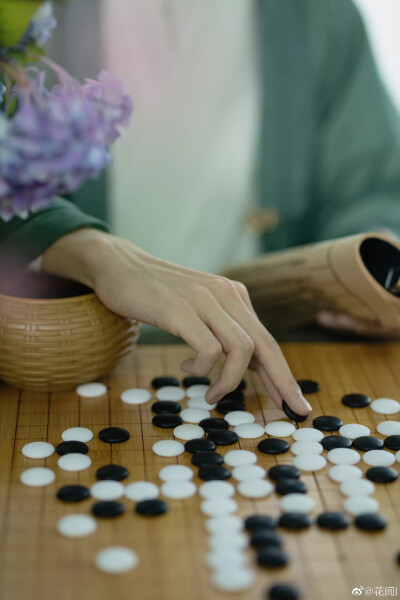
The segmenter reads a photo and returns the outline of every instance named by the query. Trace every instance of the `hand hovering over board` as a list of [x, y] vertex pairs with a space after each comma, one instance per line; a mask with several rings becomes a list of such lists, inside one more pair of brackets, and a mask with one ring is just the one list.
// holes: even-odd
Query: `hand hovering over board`
[[196, 353], [195, 357], [185, 360], [181, 366], [184, 371], [192, 375], [204, 376], [210, 372], [221, 355], [226, 355], [220, 378], [213, 384], [207, 393], [206, 400], [212, 404], [237, 387], [251, 360], [251, 367], [257, 370], [268, 393], [280, 409], [284, 399], [294, 412], [301, 415], [307, 414], [311, 409], [300, 390], [277, 343], [261, 323], [253, 310], [246, 288], [242, 284], [217, 276], [193, 270], [167, 262], [150, 255], [130, 242], [106, 233], [90, 228], [81, 228], [60, 238], [43, 253], [42, 270], [79, 281], [93, 289], [99, 298], [108, 308], [116, 313], [160, 328], [169, 333], [182, 338]]

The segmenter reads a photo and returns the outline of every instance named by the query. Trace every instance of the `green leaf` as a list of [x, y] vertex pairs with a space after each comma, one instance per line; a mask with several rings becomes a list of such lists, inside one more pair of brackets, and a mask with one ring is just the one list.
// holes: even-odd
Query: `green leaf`
[[15, 45], [20, 41], [28, 27], [32, 17], [40, 5], [42, 4], [43, 0], [0, 0], [0, 46], [7, 48]]

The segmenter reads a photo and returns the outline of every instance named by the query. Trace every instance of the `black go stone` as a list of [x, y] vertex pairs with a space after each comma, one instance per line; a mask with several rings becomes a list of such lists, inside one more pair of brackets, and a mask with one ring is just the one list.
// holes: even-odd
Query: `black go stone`
[[60, 488], [57, 492], [57, 498], [62, 501], [67, 502], [74, 503], [82, 501], [90, 497], [90, 493], [89, 489], [84, 486], [80, 485], [67, 485]]
[[259, 442], [257, 447], [259, 451], [266, 454], [280, 454], [288, 451], [290, 447], [289, 443], [285, 440], [277, 438], [268, 438]]
[[210, 439], [216, 443], [217, 445], [224, 446], [235, 444], [238, 440], [238, 435], [234, 431], [226, 430], [218, 430], [210, 432], [207, 436], [207, 439]]
[[246, 380], [242, 379], [237, 388], [237, 389], [242, 390], [246, 389], [247, 385], [247, 384]]
[[157, 499], [147, 499], [149, 500], [144, 500], [137, 503], [135, 509], [137, 513], [143, 516], [152, 517], [161, 515], [167, 512], [169, 507], [167, 503], [161, 500]]
[[313, 427], [319, 430], [324, 431], [338, 431], [343, 424], [343, 422], [339, 417], [324, 415], [320, 415], [322, 416], [316, 417], [313, 421]]
[[229, 423], [221, 418], [206, 418], [199, 422], [199, 426], [203, 428], [205, 432], [209, 433], [210, 432], [220, 430], [225, 430], [229, 429]]
[[216, 443], [210, 439], [202, 438], [196, 438], [186, 442], [184, 447], [187, 452], [193, 453], [204, 451], [214, 451], [216, 448]]
[[221, 401], [226, 400], [235, 400], [237, 401], [244, 402], [245, 398], [245, 394], [244, 394], [243, 390], [238, 387], [225, 395], [221, 400]]
[[269, 469], [268, 473], [268, 477], [273, 480], [276, 481], [283, 478], [285, 479], [290, 478], [295, 479], [299, 479], [301, 474], [300, 470], [292, 465], [275, 465]]
[[181, 406], [177, 402], [173, 401], [158, 401], [152, 404], [151, 410], [157, 414], [178, 414], [181, 410]]
[[325, 512], [318, 515], [316, 522], [319, 527], [324, 529], [333, 530], [341, 530], [347, 528], [350, 524], [350, 520], [348, 516], [342, 513], [338, 512]]
[[123, 514], [124, 512], [124, 507], [121, 503], [114, 501], [101, 501], [94, 504], [92, 508], [92, 512], [95, 516], [105, 518], [114, 518]]
[[105, 465], [99, 468], [96, 473], [96, 477], [100, 480], [110, 480], [119, 481], [123, 480], [127, 478], [129, 474], [129, 472], [127, 468], [123, 466], [114, 464], [108, 464], [110, 465]]
[[218, 480], [225, 480], [230, 478], [231, 474], [229, 470], [225, 467], [221, 465], [212, 465], [208, 464], [200, 467], [198, 473], [199, 478], [205, 481]]
[[298, 479], [288, 478], [280, 478], [276, 483], [275, 488], [275, 492], [280, 495], [284, 495], [292, 493], [307, 493], [307, 487], [304, 482]]
[[278, 547], [274, 546], [265, 546], [260, 548], [257, 555], [257, 562], [259, 566], [271, 568], [276, 568], [285, 566], [288, 562], [288, 557], [286, 553]]
[[290, 530], [298, 531], [310, 527], [312, 522], [310, 518], [307, 514], [303, 513], [292, 512], [288, 512], [281, 515], [278, 522], [279, 526], [284, 528]]
[[320, 385], [318, 382], [311, 380], [297, 380], [297, 384], [298, 384], [303, 394], [309, 394], [318, 392], [320, 389]]
[[387, 520], [381, 515], [374, 513], [364, 513], [357, 516], [354, 521], [355, 526], [359, 529], [371, 532], [375, 532], [380, 531], [386, 528], [387, 524]]
[[182, 381], [183, 386], [187, 388], [192, 386], [195, 385], [210, 385], [211, 381], [208, 377], [186, 376]]
[[282, 409], [288, 418], [296, 422], [303, 422], [308, 418], [309, 414], [304, 415], [300, 415], [294, 412], [288, 405], [284, 399], [282, 402]]
[[337, 448], [351, 448], [352, 444], [352, 440], [346, 437], [339, 435], [330, 435], [323, 438], [320, 442], [324, 449], [328, 451]]
[[250, 545], [254, 548], [259, 549], [268, 546], [282, 547], [282, 538], [276, 531], [269, 529], [259, 529], [252, 533], [250, 540]]
[[182, 418], [178, 415], [174, 414], [158, 414], [153, 417], [152, 422], [155, 426], [163, 429], [170, 428], [174, 428], [177, 426], [182, 424], [183, 422]]
[[395, 558], [395, 559], [397, 563], [397, 565], [399, 565], [400, 567], [400, 552], [398, 552], [398, 553]]
[[221, 399], [217, 404], [216, 410], [221, 414], [227, 414], [233, 411], [245, 411], [246, 409], [245, 404], [241, 401], [233, 399]]
[[347, 394], [343, 396], [341, 402], [346, 406], [353, 408], [362, 408], [368, 406], [371, 402], [371, 398], [366, 395], [358, 393]]
[[84, 442], [78, 441], [65, 441], [57, 445], [56, 450], [59, 455], [65, 455], [70, 453], [74, 453], [87, 454], [90, 448]]
[[170, 376], [158, 376], [160, 377], [155, 377], [152, 381], [152, 386], [154, 389], [158, 389], [162, 387], [169, 386], [173, 386], [178, 387], [179, 385], [179, 381], [176, 377]]
[[352, 443], [353, 448], [357, 449], [357, 450], [365, 452], [370, 450], [379, 449], [383, 448], [383, 441], [379, 438], [371, 436], [360, 436], [354, 439]]
[[387, 437], [386, 438], [384, 442], [385, 447], [391, 450], [397, 451], [400, 450], [400, 435], [391, 435]]
[[299, 589], [291, 585], [283, 583], [279, 583], [270, 587], [266, 594], [266, 598], [269, 600], [300, 600], [300, 594]]
[[101, 441], [111, 444], [116, 443], [121, 443], [129, 440], [130, 436], [129, 432], [125, 429], [118, 427], [111, 427], [103, 429], [99, 432], [98, 436]]
[[223, 456], [215, 452], [209, 451], [200, 451], [193, 454], [191, 461], [192, 464], [198, 467], [202, 467], [208, 465], [219, 465], [223, 463]]
[[276, 519], [268, 515], [256, 514], [250, 516], [245, 519], [244, 523], [245, 529], [251, 532], [262, 530], [266, 530], [264, 529], [270, 530], [275, 529], [277, 524]]
[[364, 475], [371, 481], [375, 483], [390, 483], [394, 481], [398, 478], [398, 472], [394, 469], [390, 467], [378, 466], [369, 468]]

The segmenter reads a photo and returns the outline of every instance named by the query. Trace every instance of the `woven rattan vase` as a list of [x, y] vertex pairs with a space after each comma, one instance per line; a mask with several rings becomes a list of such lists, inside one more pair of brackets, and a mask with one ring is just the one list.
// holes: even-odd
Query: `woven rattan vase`
[[123, 318], [113, 313], [101, 303], [94, 293], [85, 287], [79, 295], [51, 298], [28, 298], [0, 293], [0, 379], [15, 387], [28, 390], [57, 391], [72, 389], [79, 384], [95, 380], [109, 373], [121, 357], [126, 354], [135, 343], [139, 335], [139, 323]]

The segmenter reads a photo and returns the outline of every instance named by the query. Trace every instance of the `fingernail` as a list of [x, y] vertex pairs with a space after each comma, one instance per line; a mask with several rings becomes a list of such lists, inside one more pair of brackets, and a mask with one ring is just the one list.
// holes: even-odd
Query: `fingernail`
[[301, 397], [301, 398], [304, 403], [310, 411], [312, 410], [312, 406], [309, 403], [302, 394]]

